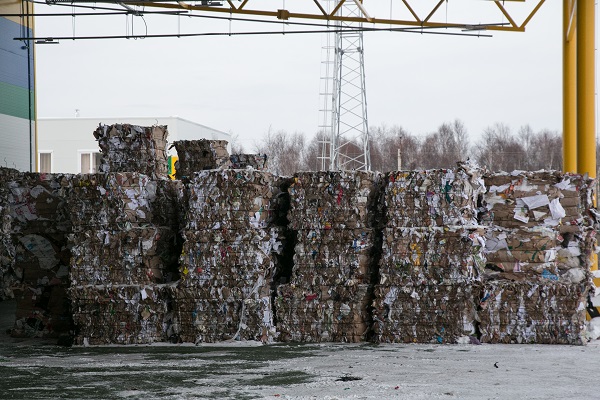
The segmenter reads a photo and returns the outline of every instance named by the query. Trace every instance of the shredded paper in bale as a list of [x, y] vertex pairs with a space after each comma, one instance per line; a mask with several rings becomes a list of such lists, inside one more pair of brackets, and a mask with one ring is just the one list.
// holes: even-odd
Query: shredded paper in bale
[[365, 341], [369, 332], [370, 323], [369, 304], [371, 286], [367, 285], [315, 287], [311, 288], [292, 285], [278, 285], [276, 301], [278, 340], [286, 342], [347, 342], [351, 343]]
[[474, 294], [476, 285], [459, 283], [450, 285], [431, 285], [375, 286], [374, 317], [375, 340], [380, 343], [456, 343], [461, 337], [475, 335], [476, 312]]
[[239, 169], [252, 168], [258, 170], [263, 170], [267, 169], [267, 154], [233, 154], [230, 156], [231, 168], [235, 169]]
[[166, 178], [168, 173], [166, 145], [168, 134], [167, 126], [158, 126], [144, 127], [128, 124], [100, 125], [93, 133], [102, 152], [101, 164], [99, 168], [99, 172], [138, 172], [154, 178]]
[[213, 140], [202, 139], [198, 140], [186, 140], [176, 141], [173, 143], [178, 155], [178, 160], [176, 163], [176, 176], [178, 180], [184, 177], [192, 177], [196, 172], [213, 169], [228, 168], [230, 165], [230, 157], [227, 148], [228, 142], [224, 140]]
[[382, 177], [380, 173], [359, 171], [321, 171], [317, 172], [301, 172], [294, 174], [289, 190], [291, 206], [289, 212], [290, 229], [296, 230], [307, 229], [361, 229], [375, 227], [379, 221], [375, 219], [376, 211], [379, 204], [380, 185], [382, 184]]
[[8, 184], [10, 181], [18, 179], [21, 173], [14, 169], [0, 167], [0, 301], [14, 297], [12, 287], [18, 282], [19, 278], [15, 273], [14, 266], [16, 251], [12, 238], [13, 224], [9, 201], [10, 190]]
[[458, 168], [450, 169], [388, 172], [384, 199], [385, 201], [388, 227], [417, 227], [459, 225], [477, 225], [477, 211], [479, 195], [485, 191], [484, 183], [481, 177], [482, 172], [475, 164], [468, 163], [459, 163]]
[[531, 282], [548, 280], [569, 283], [578, 283], [587, 279], [593, 249], [595, 241], [593, 231], [588, 231], [577, 234], [568, 232], [562, 234], [555, 230], [544, 226], [532, 228], [507, 229], [498, 227], [487, 230], [485, 242], [486, 274], [495, 279], [520, 280], [527, 280]]
[[480, 308], [479, 315], [480, 321], [481, 341], [489, 343], [517, 343], [562, 344], [579, 345], [584, 343], [586, 312], [586, 305], [588, 290], [587, 282], [580, 284], [568, 284], [557, 282], [548, 282], [544, 283], [532, 282], [490, 281], [485, 284], [480, 299]]
[[173, 288], [169, 285], [103, 285], [95, 286], [89, 285], [70, 289], [70, 296], [72, 300], [75, 324], [80, 328], [74, 342], [79, 345], [128, 344], [147, 344], [155, 342], [166, 341], [172, 318], [170, 311], [170, 300], [173, 295]]
[[205, 288], [185, 287], [180, 285], [177, 289], [174, 309], [178, 328], [177, 334], [183, 342], [199, 343], [204, 342], [215, 342], [229, 340], [256, 340], [264, 343], [272, 341], [275, 334], [273, 319], [270, 287], [265, 283], [257, 282], [256, 289], [250, 288], [251, 295], [242, 287], [232, 287], [227, 285]]
[[281, 190], [276, 184], [278, 180], [271, 174], [267, 172], [251, 170], [214, 170], [197, 172], [187, 187], [188, 199], [186, 221], [188, 230], [215, 229], [232, 229], [265, 228], [270, 226], [276, 214], [272, 200]]
[[297, 231], [297, 239], [293, 259], [294, 265], [291, 283], [300, 285], [307, 283], [314, 285], [346, 285], [350, 283], [359, 284], [365, 284], [370, 283], [374, 268], [373, 264], [375, 235], [371, 229], [323, 230], [316, 229]]
[[442, 228], [388, 228], [384, 230], [383, 249], [379, 271], [381, 285], [428, 284], [444, 284], [477, 282], [481, 280], [481, 273], [485, 264], [483, 252], [483, 232], [479, 229], [464, 228], [455, 226]]
[[67, 174], [52, 174], [24, 173], [8, 182], [10, 215], [12, 228], [12, 241], [15, 251], [14, 263], [12, 267], [13, 273], [18, 280], [13, 286], [17, 303], [15, 326], [10, 334], [15, 336], [55, 337], [67, 332], [71, 326], [71, 318], [65, 291], [69, 284], [68, 269], [70, 254], [67, 238], [72, 229], [68, 212], [67, 195], [72, 176]]

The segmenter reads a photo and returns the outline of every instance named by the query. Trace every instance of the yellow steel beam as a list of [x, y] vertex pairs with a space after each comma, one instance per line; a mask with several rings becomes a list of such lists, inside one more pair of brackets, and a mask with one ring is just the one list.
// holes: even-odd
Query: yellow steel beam
[[577, 82], [576, 86], [577, 94], [577, 172], [582, 174], [587, 173], [591, 177], [596, 177], [595, 103], [595, 5], [593, 0], [577, 0], [577, 19]]
[[[420, 18], [418, 14], [410, 4], [410, 0], [401, 0], [404, 6], [413, 19], [375, 18], [369, 11], [364, 1], [360, 1], [362, 16], [351, 16], [337, 15], [338, 11], [347, 0], [337, 0], [332, 11], [327, 13], [323, 4], [325, 0], [312, 0], [316, 5], [315, 13], [286, 10], [271, 9], [262, 2], [252, 2], [258, 5], [256, 9], [248, 8], [252, 0], [244, 0], [241, 5], [237, 7], [229, 0], [222, 6], [200, 6], [178, 1], [135, 1], [124, 0], [123, 3], [143, 7], [153, 7], [192, 10], [202, 12], [249, 15], [277, 19], [284, 15], [286, 19], [298, 19], [366, 23], [397, 26], [433, 28], [464, 28], [476, 25], [488, 30], [499, 31], [513, 31], [522, 32], [535, 14], [545, 2], [545, 0], [513, 0], [512, 3], [518, 3], [535, 4], [532, 10], [520, 24], [515, 21], [503, 3], [497, 0], [492, 1], [500, 10], [503, 16], [508, 20], [510, 24], [489, 24], [473, 23], [473, 21], [447, 21], [445, 15], [436, 20], [433, 18], [438, 10], [448, 0], [439, 0], [427, 13], [426, 18]], [[77, 0], [72, 1], [77, 4]]]
[[575, 23], [576, 19], [574, 13], [576, 0], [563, 0], [563, 170], [566, 172], [577, 172], [577, 118], [576, 87], [577, 83], [576, 74], [576, 27]]

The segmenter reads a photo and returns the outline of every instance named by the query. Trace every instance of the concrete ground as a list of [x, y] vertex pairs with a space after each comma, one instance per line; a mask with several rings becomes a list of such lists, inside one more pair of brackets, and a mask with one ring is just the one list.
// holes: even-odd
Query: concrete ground
[[11, 321], [11, 302], [2, 302], [0, 306], [0, 399], [274, 399], [562, 399], [599, 399], [598, 391], [590, 378], [600, 370], [600, 347], [595, 341], [586, 346], [504, 345], [351, 345], [335, 344], [313, 345], [261, 345], [237, 342], [212, 345], [172, 345], [89, 347], [59, 347], [52, 344], [8, 337], [4, 332]]

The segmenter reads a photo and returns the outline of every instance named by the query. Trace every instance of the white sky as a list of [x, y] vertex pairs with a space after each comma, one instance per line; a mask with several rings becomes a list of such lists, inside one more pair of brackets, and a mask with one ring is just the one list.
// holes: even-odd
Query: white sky
[[[59, 45], [37, 45], [38, 117], [73, 117], [77, 108], [81, 117], [124, 116], [179, 116], [237, 135], [247, 151], [270, 129], [314, 135], [319, 126], [319, 88], [324, 34], [240, 36], [130, 40], [61, 40]], [[562, 1], [548, 0], [523, 33], [493, 33], [493, 38], [482, 38], [381, 32], [365, 33], [365, 62], [369, 125], [400, 125], [413, 134], [421, 135], [435, 130], [440, 124], [459, 118], [464, 122], [474, 143], [484, 128], [498, 122], [507, 123], [515, 132], [521, 125], [530, 124], [535, 131], [542, 129], [562, 130]], [[37, 36], [125, 34], [128, 28], [125, 16], [97, 18], [38, 18], [36, 22]], [[229, 30], [229, 22], [189, 18], [145, 16], [149, 33], [167, 33]], [[450, 3], [437, 20], [448, 14], [449, 21], [487, 22], [487, 10], [495, 10], [492, 2], [463, 0]], [[281, 25], [249, 25], [233, 21], [231, 30], [263, 29], [281, 31]], [[70, 12], [70, 7], [36, 6], [36, 12]], [[143, 33], [140, 17], [134, 23], [135, 33]], [[390, 12], [388, 0], [382, 12]]]

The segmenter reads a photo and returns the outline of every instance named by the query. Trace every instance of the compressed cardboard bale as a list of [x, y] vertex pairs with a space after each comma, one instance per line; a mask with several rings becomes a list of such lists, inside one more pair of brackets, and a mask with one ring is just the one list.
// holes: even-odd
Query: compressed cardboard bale
[[136, 172], [147, 175], [153, 178], [167, 178], [168, 171], [166, 146], [168, 134], [167, 126], [156, 125], [148, 127], [126, 124], [100, 125], [93, 133], [102, 152], [102, 160], [98, 172]]
[[250, 229], [243, 231], [224, 231], [208, 230], [193, 232], [185, 232], [185, 240], [180, 261], [180, 271], [183, 285], [190, 286], [202, 287], [209, 286], [236, 286], [241, 285], [250, 289], [260, 282], [267, 284], [272, 279], [275, 272], [276, 254], [282, 252], [282, 247], [279, 228], [266, 229]]
[[174, 305], [174, 318], [176, 326], [176, 333], [181, 341], [194, 343], [205, 342], [215, 342], [227, 340], [256, 340], [265, 343], [273, 341], [275, 333], [271, 300], [271, 291], [270, 286], [262, 285], [248, 292], [247, 288], [226, 286], [205, 288], [187, 287], [183, 285], [179, 285], [176, 290]]
[[173, 289], [168, 285], [105, 285], [95, 286], [87, 286], [72, 286], [69, 291], [73, 309], [73, 316], [77, 331], [75, 343], [79, 345], [130, 344], [146, 344], [168, 340], [169, 315]]
[[158, 187], [168, 185], [167, 181], [155, 180], [149, 176], [135, 172], [119, 172], [107, 174], [85, 174], [74, 176], [70, 200], [70, 213], [75, 231], [102, 228], [106, 229], [118, 226], [121, 230], [134, 225], [153, 223], [159, 218], [154, 215], [158, 215], [164, 211], [169, 215], [168, 207], [155, 207], [155, 203], [159, 203], [157, 197]]
[[377, 227], [380, 222], [377, 211], [380, 206], [380, 195], [383, 182], [382, 175], [376, 172], [354, 171], [320, 171], [316, 172], [299, 172], [294, 175], [288, 189], [290, 197], [290, 208], [288, 213], [289, 227], [294, 230], [311, 229], [361, 229]]
[[485, 246], [486, 274], [496, 279], [539, 281], [560, 281], [564, 283], [579, 283], [588, 279], [592, 253], [595, 249], [595, 232], [589, 229], [576, 234], [568, 232], [562, 234], [555, 229], [543, 226], [532, 228], [520, 228], [510, 229], [498, 227], [491, 228], [486, 231]]
[[239, 169], [252, 168], [258, 170], [263, 170], [267, 169], [267, 154], [232, 154], [230, 157], [230, 167], [234, 169]]
[[386, 228], [383, 233], [383, 247], [379, 268], [379, 284], [393, 286], [411, 284], [425, 284], [429, 285], [442, 284], [469, 283], [481, 281], [481, 277], [485, 264], [485, 260], [483, 252], [483, 230], [479, 228], [466, 228], [459, 226], [448, 226], [443, 228], [439, 227], [418, 228], [414, 227], [400, 228]]
[[180, 140], [173, 143], [178, 155], [178, 160], [176, 163], [176, 178], [181, 179], [184, 177], [191, 177], [197, 172], [205, 170], [227, 168], [231, 165], [230, 158], [227, 148], [228, 142], [224, 140], [215, 140], [201, 139], [199, 140]]
[[3, 292], [15, 291], [17, 303], [15, 324], [11, 332], [13, 336], [56, 337], [69, 331], [71, 326], [67, 307], [65, 290], [69, 283], [68, 272], [70, 253], [67, 236], [72, 230], [68, 209], [68, 192], [72, 177], [68, 174], [54, 174], [22, 173], [7, 182], [5, 187], [9, 191], [8, 202], [11, 224], [11, 239], [14, 251], [14, 257], [11, 268], [5, 281], [12, 280], [12, 284]]
[[370, 229], [334, 229], [328, 230], [313, 229], [296, 231], [296, 241], [293, 258], [293, 272], [290, 283], [300, 285], [310, 284], [315, 285], [341, 285], [364, 284], [369, 283], [376, 267], [375, 261], [376, 245], [378, 238], [377, 234]]
[[125, 284], [129, 285], [159, 283], [165, 283], [171, 280], [169, 274], [176, 233], [170, 227], [149, 226], [122, 230], [105, 230], [101, 229], [84, 231], [70, 236], [72, 257], [71, 261], [70, 278], [72, 284], [79, 285]]
[[10, 215], [12, 219], [12, 232], [18, 234], [26, 234], [31, 233], [45, 235], [61, 235], [70, 232], [72, 228], [68, 208], [67, 193], [74, 175], [68, 174], [56, 174], [24, 173], [17, 178], [8, 182]]
[[14, 264], [16, 256], [16, 251], [12, 236], [13, 226], [12, 217], [10, 209], [9, 197], [10, 191], [8, 185], [9, 181], [18, 180], [22, 173], [14, 169], [0, 167], [0, 301], [14, 297], [11, 287], [15, 286], [19, 279], [16, 275], [14, 269]]
[[577, 174], [563, 173], [559, 171], [539, 171], [533, 172], [515, 171], [511, 173], [497, 173], [484, 176], [485, 183], [488, 190], [484, 197], [487, 212], [481, 216], [482, 222], [508, 228], [545, 226], [556, 229], [561, 232], [573, 232], [593, 224], [592, 213], [595, 188], [595, 180]]
[[413, 171], [394, 171], [387, 174], [387, 184], [384, 195], [384, 201], [386, 208], [386, 215], [387, 227], [418, 227], [460, 225], [477, 225], [477, 218], [478, 198], [486, 190], [481, 176], [483, 172], [475, 165], [469, 162], [465, 162], [452, 169], [425, 170]]
[[371, 295], [371, 285], [365, 285], [306, 288], [301, 288], [294, 285], [280, 285], [277, 289], [277, 296], [275, 304], [277, 321], [278, 341], [287, 342], [347, 342], [354, 343], [366, 340], [371, 322], [369, 311]]
[[585, 337], [586, 305], [589, 286], [587, 282], [575, 284], [556, 282], [534, 282], [488, 281], [480, 294], [479, 313], [481, 341], [487, 343], [512, 343], [559, 344], [580, 345], [586, 342]]
[[275, 208], [278, 203], [274, 200], [281, 191], [278, 185], [279, 180], [271, 174], [267, 172], [251, 170], [210, 170], [196, 173], [186, 189], [188, 193], [185, 218], [187, 222], [185, 229], [190, 230], [215, 229], [239, 229], [266, 228], [272, 225], [277, 213]]
[[383, 286], [379, 285], [375, 287], [374, 314], [374, 340], [379, 343], [457, 343], [460, 338], [476, 334], [475, 326], [476, 312], [474, 296], [477, 285], [459, 283], [450, 285], [428, 285]]

